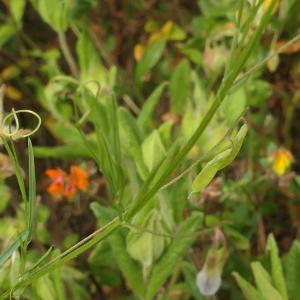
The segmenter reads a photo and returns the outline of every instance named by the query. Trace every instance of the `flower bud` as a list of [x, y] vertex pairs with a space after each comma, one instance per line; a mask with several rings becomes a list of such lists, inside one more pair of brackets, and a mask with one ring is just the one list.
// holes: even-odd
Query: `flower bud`
[[[227, 252], [223, 234], [218, 230], [216, 230], [215, 235], [215, 239], [214, 243], [212, 247], [209, 251], [206, 258], [204, 265], [200, 272], [197, 274], [196, 281], [197, 286], [201, 294], [205, 296], [211, 296], [215, 294], [219, 290], [221, 283], [221, 276], [224, 264], [227, 258]], [[221, 248], [217, 247], [221, 244], [219, 243], [223, 244]]]

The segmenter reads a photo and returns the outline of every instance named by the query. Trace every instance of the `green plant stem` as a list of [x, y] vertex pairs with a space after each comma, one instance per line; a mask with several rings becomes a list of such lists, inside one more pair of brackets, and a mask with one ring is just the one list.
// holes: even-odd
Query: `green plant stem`
[[13, 164], [14, 169], [16, 174], [17, 179], [19, 188], [20, 190], [21, 196], [25, 206], [25, 211], [26, 209], [28, 204], [24, 180], [22, 174], [22, 170], [20, 166], [16, 152], [14, 147], [12, 141], [9, 141], [9, 142], [4, 138], [3, 137], [2, 141], [5, 148]]
[[[62, 265], [66, 262], [76, 257], [84, 252], [88, 249], [102, 240], [109, 235], [114, 231], [121, 227], [122, 224], [119, 217], [117, 217], [101, 228], [97, 230], [90, 235], [85, 238], [75, 245], [53, 259], [43, 266], [25, 274], [16, 285], [13, 290], [17, 290], [17, 289], [22, 287], [28, 285], [38, 278], [54, 270], [58, 267]], [[8, 290], [1, 295], [0, 294], [0, 299], [4, 299], [9, 296], [12, 290]]]
[[113, 65], [113, 61], [108, 52], [102, 44], [102, 42], [99, 38], [95, 33], [93, 30], [91, 30], [89, 31], [92, 39], [95, 45], [95, 46], [105, 61], [108, 67]]
[[[128, 210], [128, 214], [125, 216], [127, 220], [132, 218], [156, 193], [172, 173], [179, 165], [182, 160], [188, 153], [203, 133], [210, 121], [211, 121], [217, 110], [227, 95], [234, 82], [251, 54], [261, 36], [263, 31], [271, 16], [272, 9], [274, 8], [275, 0], [273, 0], [268, 10], [262, 18], [261, 22], [254, 34], [246, 45], [240, 45], [236, 50], [239, 54], [238, 58], [232, 57], [228, 64], [232, 66], [232, 69], [227, 71], [224, 76], [214, 101], [191, 138], [186, 143], [175, 158], [174, 157], [173, 163], [167, 166], [161, 165], [166, 168], [159, 178], [153, 184], [151, 179], [146, 185], [150, 185], [148, 192], [142, 188], [140, 192], [137, 196], [132, 207]], [[160, 170], [156, 171], [159, 173]]]
[[[133, 217], [142, 206], [144, 206], [147, 201], [154, 196], [157, 191], [163, 186], [167, 179], [178, 166], [182, 160], [188, 153], [192, 148], [197, 141], [201, 136], [209, 123], [215, 114], [217, 110], [226, 96], [226, 94], [237, 74], [233, 73], [227, 79], [223, 80], [221, 86], [217, 95], [214, 101], [197, 129], [192, 136], [187, 142], [179, 153], [175, 158], [172, 164], [167, 166], [166, 170], [157, 181], [152, 188], [150, 188], [149, 192], [144, 195], [140, 193], [137, 197], [135, 203], [129, 211], [126, 217], [129, 219]], [[239, 69], [235, 72], [238, 73]]]
[[181, 271], [181, 269], [182, 261], [178, 261], [180, 262], [177, 262], [175, 269], [171, 277], [168, 285], [167, 289], [169, 292], [178, 279], [180, 275]]
[[69, 47], [64, 33], [60, 32], [58, 32], [58, 39], [60, 46], [61, 49], [69, 67], [72, 75], [76, 78], [78, 79], [79, 77], [79, 72], [75, 61], [72, 55], [71, 51]]
[[267, 56], [262, 60], [258, 63], [256, 64], [248, 70], [241, 76], [235, 81], [231, 89], [232, 90], [234, 90], [236, 88], [250, 76], [251, 74], [262, 66], [266, 64], [270, 59], [281, 53], [286, 49], [299, 40], [300, 40], [300, 34], [299, 34], [293, 38], [289, 41], [283, 45], [275, 51]]

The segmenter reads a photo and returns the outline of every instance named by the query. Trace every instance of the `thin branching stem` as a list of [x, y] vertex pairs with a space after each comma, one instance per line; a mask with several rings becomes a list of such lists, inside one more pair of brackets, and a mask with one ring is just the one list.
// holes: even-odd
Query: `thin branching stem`
[[74, 58], [73, 57], [70, 49], [67, 42], [65, 34], [61, 32], [58, 32], [58, 39], [60, 46], [61, 49], [68, 65], [70, 69], [71, 73], [75, 78], [79, 78], [79, 73], [77, 65]]

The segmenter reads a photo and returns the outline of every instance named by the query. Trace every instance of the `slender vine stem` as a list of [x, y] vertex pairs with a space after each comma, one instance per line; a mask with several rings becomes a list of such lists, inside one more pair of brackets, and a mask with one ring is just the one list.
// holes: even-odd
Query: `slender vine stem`
[[236, 88], [238, 86], [251, 75], [251, 74], [262, 66], [266, 64], [270, 59], [281, 53], [295, 43], [300, 40], [300, 34], [299, 34], [293, 38], [289, 41], [287, 42], [272, 53], [271, 53], [259, 62], [249, 69], [241, 76], [235, 81], [231, 89], [232, 90]]
[[66, 37], [64, 33], [58, 32], [58, 39], [60, 46], [61, 49], [68, 65], [70, 69], [71, 73], [75, 78], [79, 78], [79, 73], [77, 65], [74, 58], [73, 57], [70, 49], [67, 42]]

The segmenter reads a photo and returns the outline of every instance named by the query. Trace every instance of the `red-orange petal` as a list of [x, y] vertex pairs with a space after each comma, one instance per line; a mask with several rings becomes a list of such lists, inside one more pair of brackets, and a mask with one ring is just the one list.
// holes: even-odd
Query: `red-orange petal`
[[75, 185], [71, 182], [68, 182], [65, 187], [63, 192], [64, 196], [70, 200], [74, 198], [75, 195], [77, 190]]
[[57, 183], [54, 183], [50, 184], [47, 190], [52, 196], [56, 196], [63, 195], [64, 191], [64, 187], [63, 184]]
[[88, 179], [88, 173], [84, 170], [79, 167], [72, 165], [70, 169], [71, 176], [71, 180], [74, 185], [79, 189], [81, 190], [85, 190], [87, 189], [89, 184]]
[[46, 176], [47, 176], [52, 179], [60, 178], [60, 177], [62, 178], [67, 176], [66, 171], [65, 173], [62, 169], [58, 168], [56, 169], [47, 169], [45, 172]]

